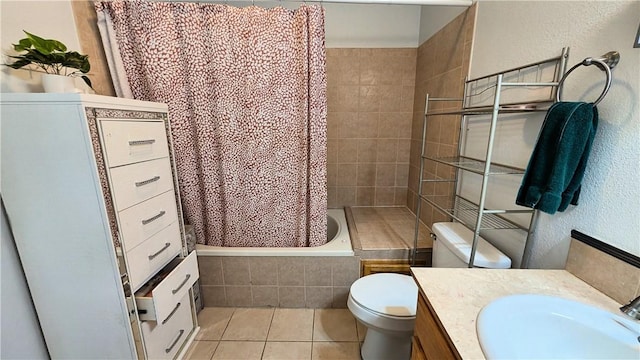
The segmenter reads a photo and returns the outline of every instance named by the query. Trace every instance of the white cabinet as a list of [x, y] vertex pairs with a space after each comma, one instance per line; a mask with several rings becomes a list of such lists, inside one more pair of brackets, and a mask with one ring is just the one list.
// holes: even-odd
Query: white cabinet
[[1, 112], [1, 175], [0, 190], [49, 353], [52, 358], [113, 359], [148, 358], [173, 359], [182, 355], [198, 331], [191, 287], [199, 276], [195, 253], [187, 254], [184, 238], [184, 228], [171, 149], [170, 131], [166, 105], [161, 104], [93, 95], [67, 94], [3, 94]]

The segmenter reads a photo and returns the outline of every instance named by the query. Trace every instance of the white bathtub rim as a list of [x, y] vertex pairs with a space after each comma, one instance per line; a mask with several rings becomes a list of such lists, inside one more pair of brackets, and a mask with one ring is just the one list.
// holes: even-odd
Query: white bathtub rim
[[338, 226], [338, 231], [336, 237], [331, 241], [323, 245], [315, 247], [285, 248], [238, 247], [221, 247], [196, 244], [196, 251], [198, 256], [296, 256], [354, 256], [350, 238], [345, 214], [343, 209], [328, 209], [327, 214], [337, 220]]

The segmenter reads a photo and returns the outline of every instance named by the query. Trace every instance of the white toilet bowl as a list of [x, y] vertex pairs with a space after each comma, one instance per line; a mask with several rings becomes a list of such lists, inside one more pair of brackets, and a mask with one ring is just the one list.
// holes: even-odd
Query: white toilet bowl
[[[380, 273], [366, 276], [357, 280], [352, 284], [347, 304], [354, 317], [368, 328], [361, 352], [362, 360], [410, 360], [411, 342], [416, 315], [418, 289], [411, 276], [389, 273]], [[460, 223], [435, 223], [432, 228], [436, 237], [433, 249], [433, 267], [467, 267], [470, 259], [472, 232]], [[490, 268], [510, 268], [511, 259], [480, 237], [474, 261], [475, 267]]]
[[418, 289], [411, 276], [389, 273], [378, 273], [361, 278], [352, 284], [347, 304], [354, 317], [367, 327], [367, 331], [361, 353], [363, 360], [402, 360], [409, 359], [411, 348], [411, 339], [415, 322]]

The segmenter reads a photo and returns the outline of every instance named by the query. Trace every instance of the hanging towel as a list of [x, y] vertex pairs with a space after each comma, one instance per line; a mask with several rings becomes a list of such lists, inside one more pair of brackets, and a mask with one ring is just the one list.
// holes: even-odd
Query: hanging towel
[[546, 213], [553, 214], [557, 211], [564, 211], [569, 204], [577, 205], [580, 192], [581, 184], [594, 137], [596, 132], [598, 120], [598, 113], [595, 105], [582, 102], [559, 102], [552, 105], [547, 113], [538, 139], [522, 181], [516, 200], [516, 204], [540, 210]]

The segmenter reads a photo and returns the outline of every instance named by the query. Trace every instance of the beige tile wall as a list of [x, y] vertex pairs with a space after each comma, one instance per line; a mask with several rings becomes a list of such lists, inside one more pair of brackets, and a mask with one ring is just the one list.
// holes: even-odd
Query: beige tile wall
[[198, 262], [203, 301], [205, 307], [222, 306], [245, 307], [255, 307], [270, 306], [288, 308], [345, 308], [351, 284], [360, 277], [360, 259], [356, 257], [232, 257], [198, 256]]
[[[426, 95], [433, 97], [445, 97], [462, 98], [463, 84], [469, 68], [476, 8], [475, 4], [418, 47], [415, 92], [414, 100], [407, 203], [407, 207], [415, 212], [418, 199], [417, 195], [419, 179], [421, 141]], [[427, 132], [426, 154], [438, 156], [451, 156], [456, 154], [459, 132], [460, 116], [448, 116], [429, 117]], [[425, 179], [452, 179], [454, 175], [453, 169], [445, 165], [437, 164], [431, 161], [425, 161]], [[421, 219], [429, 228], [435, 222], [449, 220], [423, 200]], [[451, 195], [455, 189], [451, 183], [431, 183], [424, 186], [422, 193], [433, 195]], [[462, 104], [458, 102], [437, 102], [431, 109], [458, 109]]]
[[329, 207], [405, 205], [406, 199], [411, 140], [411, 126], [415, 80], [416, 48], [388, 49], [362, 49], [327, 49], [327, 83], [328, 105], [327, 132], [327, 179]]

